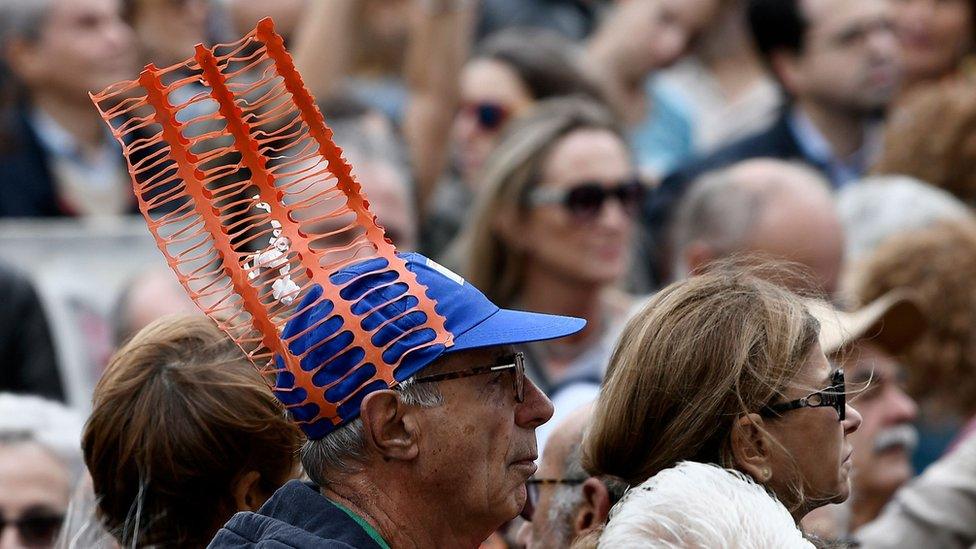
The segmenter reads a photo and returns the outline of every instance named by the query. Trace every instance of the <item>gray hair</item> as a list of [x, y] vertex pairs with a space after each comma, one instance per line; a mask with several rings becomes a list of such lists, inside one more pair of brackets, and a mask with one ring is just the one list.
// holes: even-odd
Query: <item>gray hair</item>
[[694, 241], [705, 241], [724, 254], [730, 253], [741, 246], [757, 222], [766, 198], [762, 190], [737, 184], [731, 168], [708, 173], [696, 180], [679, 204], [668, 232], [669, 248], [671, 255], [672, 276], [676, 278], [684, 277], [689, 268], [684, 263], [683, 251]]
[[763, 213], [780, 191], [786, 191], [788, 183], [795, 179], [790, 177], [755, 180], [739, 172], [747, 166], [761, 163], [774, 164], [779, 168], [807, 175], [826, 193], [830, 192], [829, 186], [818, 171], [801, 162], [766, 159], [753, 159], [744, 161], [722, 169], [707, 173], [696, 180], [678, 204], [675, 215], [669, 226], [666, 237], [671, 257], [669, 261], [673, 279], [683, 278], [688, 272], [683, 253], [688, 246], [697, 241], [708, 243], [720, 256], [727, 256], [739, 250], [746, 244]]
[[[546, 519], [557, 542], [556, 546], [569, 546], [573, 536], [574, 516], [583, 501], [583, 492], [578, 484], [560, 484], [554, 490]], [[582, 444], [578, 443], [565, 458], [562, 479], [586, 479], [590, 476], [582, 464]], [[627, 483], [613, 477], [604, 475], [599, 477], [607, 488], [612, 505], [623, 497], [628, 487]]]
[[69, 472], [72, 485], [78, 480], [84, 470], [80, 445], [83, 422], [82, 416], [60, 403], [35, 396], [0, 393], [0, 445], [24, 443], [35, 443], [60, 460]]
[[[301, 462], [308, 477], [318, 486], [326, 486], [330, 484], [331, 473], [349, 474], [358, 470], [365, 458], [365, 444], [362, 419], [357, 418], [319, 440], [307, 440], [301, 450]], [[434, 383], [418, 384], [409, 379], [397, 386], [396, 390], [402, 403], [427, 408], [439, 406], [443, 401], [443, 397]]]
[[[573, 533], [573, 516], [583, 502], [583, 494], [579, 484], [559, 484], [554, 488], [547, 518], [552, 533], [558, 542], [557, 546], [567, 546], [571, 540]], [[583, 469], [581, 445], [577, 444], [569, 453], [564, 462], [562, 478], [571, 480], [588, 478], [589, 474]]]
[[18, 39], [29, 41], [35, 41], [39, 38], [42, 28], [55, 0], [0, 0], [0, 50], [5, 49], [11, 40]]
[[845, 255], [850, 262], [866, 257], [884, 241], [895, 234], [923, 229], [941, 221], [953, 221], [973, 218], [973, 213], [966, 205], [950, 193], [908, 176], [893, 175], [868, 177], [853, 185], [848, 186], [838, 193], [838, 212], [847, 235]]

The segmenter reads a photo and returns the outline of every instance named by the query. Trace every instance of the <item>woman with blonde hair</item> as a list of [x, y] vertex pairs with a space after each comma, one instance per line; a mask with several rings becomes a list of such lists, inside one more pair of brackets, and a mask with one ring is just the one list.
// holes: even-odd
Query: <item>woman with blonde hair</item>
[[[769, 280], [764, 268], [736, 269], [722, 265], [702, 275], [670, 285], [653, 297], [625, 328], [612, 357], [590, 431], [584, 443], [584, 462], [590, 473], [616, 476], [634, 487], [653, 478], [652, 489], [664, 494], [678, 484], [693, 497], [676, 500], [660, 510], [669, 518], [651, 538], [695, 547], [697, 524], [721, 525], [722, 503], [751, 491], [758, 483], [796, 523], [817, 506], [844, 501], [850, 493], [851, 445], [847, 438], [862, 423], [859, 413], [847, 404], [843, 372], [830, 366], [818, 343], [819, 325], [798, 297]], [[742, 514], [741, 528], [747, 530], [772, 517]], [[725, 483], [715, 482], [714, 475], [723, 476]], [[612, 514], [607, 529], [615, 528]]]
[[451, 259], [459, 265], [464, 275], [500, 306], [587, 318], [587, 328], [566, 341], [535, 344], [529, 349], [536, 376], [544, 390], [569, 379], [588, 377], [599, 383], [616, 332], [631, 305], [631, 299], [615, 287], [628, 270], [636, 217], [645, 192], [624, 137], [614, 117], [601, 105], [579, 97], [545, 100], [510, 126], [484, 165], [481, 193], [473, 213], [454, 248]]

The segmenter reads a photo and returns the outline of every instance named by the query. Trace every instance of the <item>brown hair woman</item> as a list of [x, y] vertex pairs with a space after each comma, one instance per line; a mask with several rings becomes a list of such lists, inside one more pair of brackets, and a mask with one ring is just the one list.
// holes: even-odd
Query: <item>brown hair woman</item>
[[610, 363], [590, 432], [584, 444], [586, 466], [592, 473], [614, 475], [635, 486], [684, 462], [718, 465], [745, 484], [759, 483], [787, 509], [797, 523], [809, 511], [824, 504], [844, 501], [849, 493], [851, 447], [847, 438], [862, 422], [858, 412], [847, 405], [842, 371], [832, 368], [818, 344], [819, 325], [796, 295], [757, 275], [761, 269], [745, 270], [718, 266], [707, 273], [664, 288], [625, 327]]
[[98, 513], [105, 527], [124, 546], [204, 547], [235, 511], [256, 509], [283, 483], [296, 476], [300, 436], [296, 427], [289, 423], [276, 399], [240, 349], [206, 317], [166, 317], [146, 327], [117, 352], [95, 389], [93, 411], [84, 431], [82, 446], [98, 502]]

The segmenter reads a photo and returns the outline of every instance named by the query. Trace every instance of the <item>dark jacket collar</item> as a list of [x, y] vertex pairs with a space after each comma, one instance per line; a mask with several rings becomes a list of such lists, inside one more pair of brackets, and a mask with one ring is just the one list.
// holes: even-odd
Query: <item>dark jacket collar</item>
[[213, 548], [228, 548], [251, 547], [262, 542], [271, 542], [294, 548], [348, 547], [360, 549], [376, 549], [380, 547], [354, 519], [320, 493], [317, 486], [299, 481], [290, 481], [278, 490], [257, 512], [243, 512], [235, 514], [219, 532], [208, 547]]

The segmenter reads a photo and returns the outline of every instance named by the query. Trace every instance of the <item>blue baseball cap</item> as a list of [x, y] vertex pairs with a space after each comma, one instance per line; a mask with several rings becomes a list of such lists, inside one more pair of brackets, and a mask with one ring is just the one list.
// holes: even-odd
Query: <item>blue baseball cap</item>
[[[358, 416], [361, 402], [369, 392], [390, 388], [384, 380], [375, 378], [378, 368], [392, 368], [396, 383], [408, 379], [444, 354], [473, 349], [553, 339], [577, 333], [585, 326], [585, 319], [505, 309], [500, 308], [462, 277], [424, 256], [416, 253], [399, 253], [399, 257], [426, 290], [427, 297], [434, 301], [436, 312], [444, 318], [446, 330], [453, 336], [453, 346], [434, 343], [434, 330], [426, 328], [427, 314], [414, 309], [419, 300], [408, 293], [406, 284], [396, 282], [397, 274], [382, 257], [355, 263], [331, 275], [329, 281], [341, 287], [340, 298], [351, 302], [355, 319], [342, 318], [329, 299], [322, 299], [322, 286], [313, 286], [296, 310], [301, 312], [286, 324], [282, 337], [305, 371], [313, 372], [313, 387], [296, 387], [295, 376], [286, 370], [280, 356], [276, 358], [278, 368], [274, 392], [309, 438], [318, 440]], [[324, 392], [324, 400], [337, 405], [337, 417], [322, 417], [320, 407], [308, 399], [310, 391]], [[360, 322], [363, 329], [372, 334], [369, 342], [357, 341], [345, 327], [348, 322]], [[364, 362], [363, 345], [382, 349], [383, 366]]]

